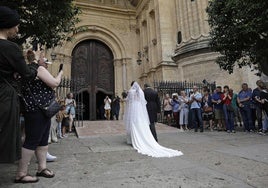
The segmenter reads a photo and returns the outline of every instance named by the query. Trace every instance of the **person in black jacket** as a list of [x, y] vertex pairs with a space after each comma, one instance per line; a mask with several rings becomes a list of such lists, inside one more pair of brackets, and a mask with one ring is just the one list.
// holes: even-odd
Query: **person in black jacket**
[[158, 141], [156, 132], [155, 127], [155, 122], [157, 122], [157, 113], [160, 113], [160, 107], [161, 109], [160, 100], [157, 92], [152, 89], [149, 84], [144, 84], [144, 92], [145, 98], [147, 102], [147, 105], [146, 105], [150, 121], [150, 129], [156, 141]]
[[9, 8], [4, 6], [0, 6], [0, 109], [1, 107], [0, 116], [0, 163], [13, 163], [21, 158], [21, 132], [19, 124], [19, 101], [18, 94], [20, 93], [19, 84], [20, 80], [32, 80], [36, 77], [37, 73], [37, 69], [33, 68], [29, 68], [26, 64], [23, 54], [19, 46], [13, 42], [8, 39], [14, 39], [17, 35], [19, 30], [20, 16], [13, 10]]

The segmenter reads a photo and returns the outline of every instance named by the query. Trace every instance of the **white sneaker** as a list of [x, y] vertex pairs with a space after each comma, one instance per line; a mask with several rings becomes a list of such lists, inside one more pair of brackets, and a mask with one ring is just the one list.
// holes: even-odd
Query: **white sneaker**
[[47, 162], [53, 162], [58, 158], [56, 156], [50, 155], [47, 151], [47, 155], [46, 158]]

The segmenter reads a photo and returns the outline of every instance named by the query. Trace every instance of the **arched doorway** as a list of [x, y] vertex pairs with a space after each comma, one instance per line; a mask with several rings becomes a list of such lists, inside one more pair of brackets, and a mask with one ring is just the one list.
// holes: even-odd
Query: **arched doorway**
[[87, 40], [78, 44], [74, 49], [72, 53], [72, 60], [71, 73], [72, 79], [79, 78], [80, 82], [83, 82], [83, 84], [79, 83], [82, 87], [77, 89], [81, 91], [81, 92], [77, 94], [81, 95], [82, 90], [83, 91], [83, 95], [82, 99], [88, 101], [82, 101], [84, 108], [84, 120], [92, 120], [101, 119], [102, 116], [99, 114], [105, 97], [107, 95], [112, 96], [114, 93], [114, 74], [113, 55], [110, 49], [107, 45], [100, 41], [96, 40]]

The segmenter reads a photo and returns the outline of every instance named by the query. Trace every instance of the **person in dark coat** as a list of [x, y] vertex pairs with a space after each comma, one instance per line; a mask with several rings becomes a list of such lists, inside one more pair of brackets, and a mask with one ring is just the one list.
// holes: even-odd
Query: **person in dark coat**
[[13, 10], [9, 8], [4, 6], [0, 6], [0, 110], [0, 163], [12, 163], [20, 159], [21, 155], [21, 129], [19, 123], [19, 109], [18, 86], [19, 74], [22, 80], [32, 80], [37, 76], [37, 71], [34, 67], [30, 68], [27, 66], [22, 53], [18, 45], [8, 40], [16, 37], [18, 32], [18, 26], [20, 22], [19, 14]]
[[120, 102], [121, 100], [119, 96], [117, 95], [113, 100], [112, 104], [113, 118], [115, 115], [117, 121], [119, 118], [120, 106]]
[[158, 141], [156, 132], [155, 127], [155, 122], [157, 122], [157, 113], [160, 113], [160, 107], [161, 109], [160, 100], [157, 92], [152, 89], [149, 84], [144, 84], [144, 92], [145, 98], [147, 102], [147, 105], [146, 105], [150, 121], [150, 129], [156, 141]]

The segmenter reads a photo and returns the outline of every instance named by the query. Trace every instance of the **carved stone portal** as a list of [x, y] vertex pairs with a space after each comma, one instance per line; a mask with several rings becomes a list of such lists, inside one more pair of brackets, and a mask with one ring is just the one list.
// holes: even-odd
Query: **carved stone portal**
[[114, 74], [113, 55], [110, 49], [103, 43], [99, 41], [95, 40], [88, 40], [80, 43], [74, 48], [72, 55], [72, 63], [71, 72], [72, 78], [80, 78], [86, 83], [79, 83], [77, 87], [80, 95], [81, 101], [85, 107], [84, 118], [86, 120], [91, 120], [102, 119], [102, 114], [101, 110], [105, 96], [108, 95], [111, 97], [114, 93]]

